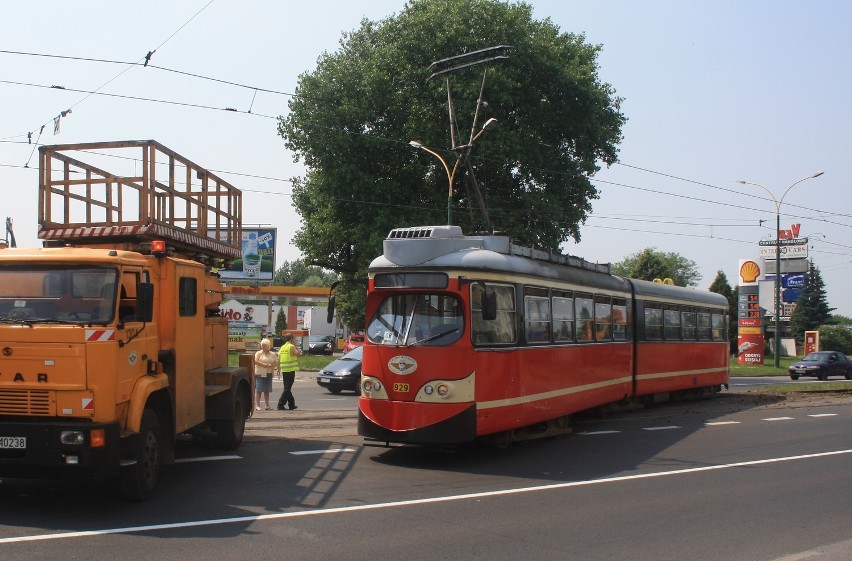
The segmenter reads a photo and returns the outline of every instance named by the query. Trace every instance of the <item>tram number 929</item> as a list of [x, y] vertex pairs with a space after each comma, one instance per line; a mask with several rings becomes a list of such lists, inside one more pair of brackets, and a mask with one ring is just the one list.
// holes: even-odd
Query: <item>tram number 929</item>
[[394, 383], [393, 388], [394, 392], [409, 392], [410, 388], [409, 384], [407, 383]]

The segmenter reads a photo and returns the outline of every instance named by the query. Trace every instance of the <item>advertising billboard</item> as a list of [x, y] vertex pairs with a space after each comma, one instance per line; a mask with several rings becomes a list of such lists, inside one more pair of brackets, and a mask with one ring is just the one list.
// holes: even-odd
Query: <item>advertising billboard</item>
[[241, 258], [234, 260], [230, 267], [217, 270], [221, 280], [258, 281], [272, 282], [275, 270], [275, 251], [277, 239], [277, 230], [273, 228], [243, 228], [242, 233], [242, 245]]

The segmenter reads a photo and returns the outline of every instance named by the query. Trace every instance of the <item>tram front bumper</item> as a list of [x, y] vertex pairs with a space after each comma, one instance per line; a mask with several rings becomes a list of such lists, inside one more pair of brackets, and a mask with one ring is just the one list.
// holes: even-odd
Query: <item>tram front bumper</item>
[[441, 444], [471, 442], [476, 438], [476, 403], [465, 403], [443, 404], [362, 399], [358, 422], [358, 433], [366, 438], [378, 441], [417, 444]]

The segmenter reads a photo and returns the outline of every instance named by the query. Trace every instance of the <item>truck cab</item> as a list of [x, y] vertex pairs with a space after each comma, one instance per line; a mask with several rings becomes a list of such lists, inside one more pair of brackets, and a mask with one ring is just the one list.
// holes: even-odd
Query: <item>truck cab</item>
[[[216, 191], [234, 189], [153, 141], [41, 147], [40, 231], [45, 247], [32, 249], [0, 249], [0, 477], [74, 477], [119, 478], [123, 495], [134, 500], [148, 498], [156, 487], [161, 465], [173, 462], [176, 435], [192, 431], [223, 449], [234, 449], [240, 444], [251, 403], [252, 381], [246, 369], [227, 366], [227, 320], [216, 313], [224, 291], [211, 265], [239, 256], [239, 205], [227, 212], [210, 204], [203, 190], [183, 201], [172, 179], [162, 184], [155, 177], [158, 156], [173, 169], [178, 163], [206, 181], [213, 177]], [[148, 173], [143, 177], [117, 177], [67, 154], [80, 151], [114, 149], [140, 149]], [[189, 229], [175, 217], [175, 200], [185, 203], [198, 226]], [[221, 218], [220, 226], [211, 230], [196, 217], [212, 214]], [[105, 222], [92, 221], [97, 209], [108, 209]], [[79, 167], [86, 179], [81, 190], [79, 176], [69, 173]], [[64, 176], [54, 179], [50, 170], [65, 168]], [[128, 200], [135, 202], [133, 212], [125, 208]], [[125, 189], [136, 193], [127, 198]]]

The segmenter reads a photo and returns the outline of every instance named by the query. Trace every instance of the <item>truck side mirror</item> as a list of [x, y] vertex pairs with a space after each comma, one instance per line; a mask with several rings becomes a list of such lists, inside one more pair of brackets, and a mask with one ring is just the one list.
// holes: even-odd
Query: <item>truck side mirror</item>
[[153, 318], [154, 290], [154, 285], [151, 283], [139, 283], [137, 286], [137, 314], [142, 322], [151, 322]]

